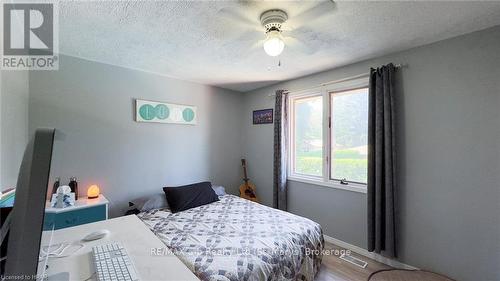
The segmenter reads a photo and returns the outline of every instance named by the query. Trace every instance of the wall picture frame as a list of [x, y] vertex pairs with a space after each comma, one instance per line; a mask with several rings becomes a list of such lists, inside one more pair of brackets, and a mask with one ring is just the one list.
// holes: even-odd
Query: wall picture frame
[[254, 125], [267, 124], [272, 124], [273, 122], [273, 110], [271, 107], [270, 109], [254, 110], [253, 113], [253, 123]]
[[135, 100], [136, 110], [136, 122], [163, 123], [180, 124], [193, 125], [197, 124], [197, 107], [195, 106], [170, 103], [155, 101], [137, 99]]

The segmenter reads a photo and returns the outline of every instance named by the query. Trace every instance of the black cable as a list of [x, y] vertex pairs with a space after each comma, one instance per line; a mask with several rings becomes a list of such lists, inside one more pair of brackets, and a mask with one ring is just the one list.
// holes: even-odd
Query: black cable
[[390, 268], [388, 269], [381, 269], [373, 272], [368, 276], [367, 281], [370, 281], [373, 276], [374, 275], [381, 272], [392, 271], [406, 271], [417, 272], [417, 271], [429, 273], [437, 275], [442, 277], [448, 280], [454, 280], [450, 278], [441, 274], [429, 271], [424, 270], [406, 269], [394, 268]]

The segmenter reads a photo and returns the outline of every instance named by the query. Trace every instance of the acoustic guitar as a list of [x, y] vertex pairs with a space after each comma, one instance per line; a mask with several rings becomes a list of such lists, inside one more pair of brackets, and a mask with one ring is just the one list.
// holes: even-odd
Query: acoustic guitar
[[246, 161], [247, 160], [243, 159], [241, 161], [243, 169], [244, 175], [244, 179], [243, 177], [244, 182], [239, 188], [240, 193], [240, 197], [256, 202], [260, 202], [259, 201], [256, 195], [256, 188], [254, 184], [250, 182], [247, 175], [246, 165]]

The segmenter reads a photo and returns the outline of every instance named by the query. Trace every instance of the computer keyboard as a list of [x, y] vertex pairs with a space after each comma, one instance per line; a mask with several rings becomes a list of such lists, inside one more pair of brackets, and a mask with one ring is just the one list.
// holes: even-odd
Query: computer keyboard
[[102, 281], [134, 281], [139, 280], [137, 273], [124, 247], [119, 243], [111, 243], [109, 244], [99, 245], [92, 248], [93, 259], [97, 275], [97, 280]]

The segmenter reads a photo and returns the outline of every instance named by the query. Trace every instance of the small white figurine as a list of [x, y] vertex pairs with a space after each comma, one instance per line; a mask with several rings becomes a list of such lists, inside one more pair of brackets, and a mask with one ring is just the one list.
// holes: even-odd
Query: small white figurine
[[75, 193], [71, 193], [71, 188], [68, 186], [59, 186], [56, 193], [52, 195], [51, 202], [51, 207], [58, 208], [63, 208], [67, 207], [74, 206], [75, 202]]

